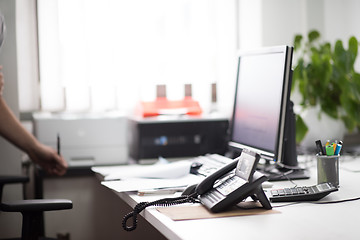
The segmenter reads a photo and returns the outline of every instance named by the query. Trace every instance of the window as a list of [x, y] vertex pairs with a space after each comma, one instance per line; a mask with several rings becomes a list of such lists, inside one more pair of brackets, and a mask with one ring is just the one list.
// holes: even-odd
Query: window
[[[176, 1], [160, 0], [134, 0], [130, 1], [108, 0], [38, 0], [39, 57], [41, 110], [54, 111], [109, 111], [114, 110], [131, 111], [137, 102], [144, 100], [154, 100], [156, 84], [166, 84], [168, 99], [181, 99], [184, 95], [184, 84], [192, 84], [193, 96], [205, 108], [210, 105], [211, 83], [217, 83], [219, 92], [226, 86], [234, 86], [235, 78], [236, 52], [235, 1], [207, 0], [180, 0]], [[221, 96], [218, 92], [218, 99], [221, 100]]]

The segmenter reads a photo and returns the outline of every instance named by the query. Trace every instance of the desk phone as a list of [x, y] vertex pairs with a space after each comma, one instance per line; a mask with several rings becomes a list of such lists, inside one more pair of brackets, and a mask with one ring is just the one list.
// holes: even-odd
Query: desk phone
[[263, 175], [255, 170], [260, 158], [260, 155], [249, 150], [244, 149], [239, 157], [232, 162], [212, 174], [202, 181], [195, 189], [196, 194], [198, 194], [200, 200], [203, 205], [213, 212], [220, 212], [244, 200], [250, 195], [255, 200], [259, 200], [263, 207], [267, 209], [272, 209], [271, 205], [262, 188], [261, 184], [268, 179]]
[[[267, 180], [266, 176], [255, 170], [260, 158], [260, 155], [249, 150], [244, 149], [239, 157], [235, 159], [231, 162], [205, 178], [202, 182], [195, 186], [191, 186], [191, 191], [184, 190], [188, 194], [178, 197], [161, 199], [151, 202], [143, 202], [136, 205], [133, 211], [126, 215], [125, 215], [122, 223], [124, 230], [129, 231], [135, 230], [137, 225], [137, 215], [148, 206], [167, 206], [185, 203], [200, 203], [213, 212], [221, 212], [233, 206], [250, 197], [254, 200], [258, 200], [265, 209], [271, 209], [272, 207], [262, 188], [262, 183]], [[133, 217], [133, 226], [127, 226], [127, 220]]]

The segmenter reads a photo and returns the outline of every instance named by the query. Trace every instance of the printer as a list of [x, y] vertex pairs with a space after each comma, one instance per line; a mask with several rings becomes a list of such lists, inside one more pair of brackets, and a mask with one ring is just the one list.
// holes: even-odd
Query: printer
[[178, 158], [196, 156], [212, 153], [225, 154], [227, 147], [229, 122], [227, 118], [207, 116], [172, 115], [166, 115], [162, 116], [145, 118], [136, 116], [129, 119], [129, 128], [131, 132], [129, 135], [129, 154], [131, 158], [137, 161], [144, 162], [155, 159], [159, 157], [174, 158]]
[[103, 165], [126, 164], [128, 160], [127, 127], [127, 116], [120, 114], [95, 114], [97, 113], [81, 114], [63, 113], [59, 114], [45, 113], [33, 113], [34, 133], [38, 140], [43, 143], [56, 149], [57, 147], [57, 135], [61, 138], [60, 143], [61, 154], [70, 166], [90, 166]]

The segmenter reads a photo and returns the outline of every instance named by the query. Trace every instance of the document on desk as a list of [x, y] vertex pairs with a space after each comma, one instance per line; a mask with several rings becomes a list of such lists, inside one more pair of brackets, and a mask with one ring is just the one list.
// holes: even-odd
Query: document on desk
[[168, 163], [163, 159], [157, 163], [150, 165], [131, 165], [119, 166], [97, 167], [92, 167], [92, 171], [93, 171], [103, 176], [104, 180], [101, 184], [118, 192], [161, 189], [185, 187], [191, 184], [199, 183], [204, 178], [191, 174], [190, 175], [191, 161], [185, 160], [176, 162]]
[[92, 167], [92, 171], [93, 171], [103, 176], [105, 181], [118, 180], [122, 180], [130, 178], [154, 178], [159, 179], [163, 178], [165, 179], [182, 177], [190, 173], [191, 161], [183, 160], [185, 161], [181, 161], [169, 163], [157, 163], [150, 165], [131, 165], [119, 166], [97, 167]]
[[164, 179], [144, 178], [130, 178], [122, 180], [106, 181], [101, 182], [101, 184], [109, 188], [118, 192], [136, 191], [141, 190], [159, 189], [185, 187], [191, 184], [195, 184], [200, 182], [203, 178], [203, 177], [191, 174], [188, 174], [184, 176], [179, 178]]

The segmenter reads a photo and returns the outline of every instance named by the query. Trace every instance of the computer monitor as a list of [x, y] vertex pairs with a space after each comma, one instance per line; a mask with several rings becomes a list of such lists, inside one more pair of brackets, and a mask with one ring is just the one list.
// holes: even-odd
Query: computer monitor
[[[295, 120], [290, 99], [291, 82], [292, 72], [292, 60], [293, 48], [289, 46], [277, 46], [252, 51], [244, 52], [239, 55], [235, 98], [231, 126], [229, 145], [230, 150], [234, 152], [240, 152], [244, 148], [252, 149], [260, 154], [262, 158], [266, 160], [266, 166], [261, 170], [272, 180], [281, 180], [290, 178], [294, 179], [303, 178], [308, 178], [307, 174], [298, 167], [295, 139]], [[273, 161], [278, 164], [270, 164]]]

